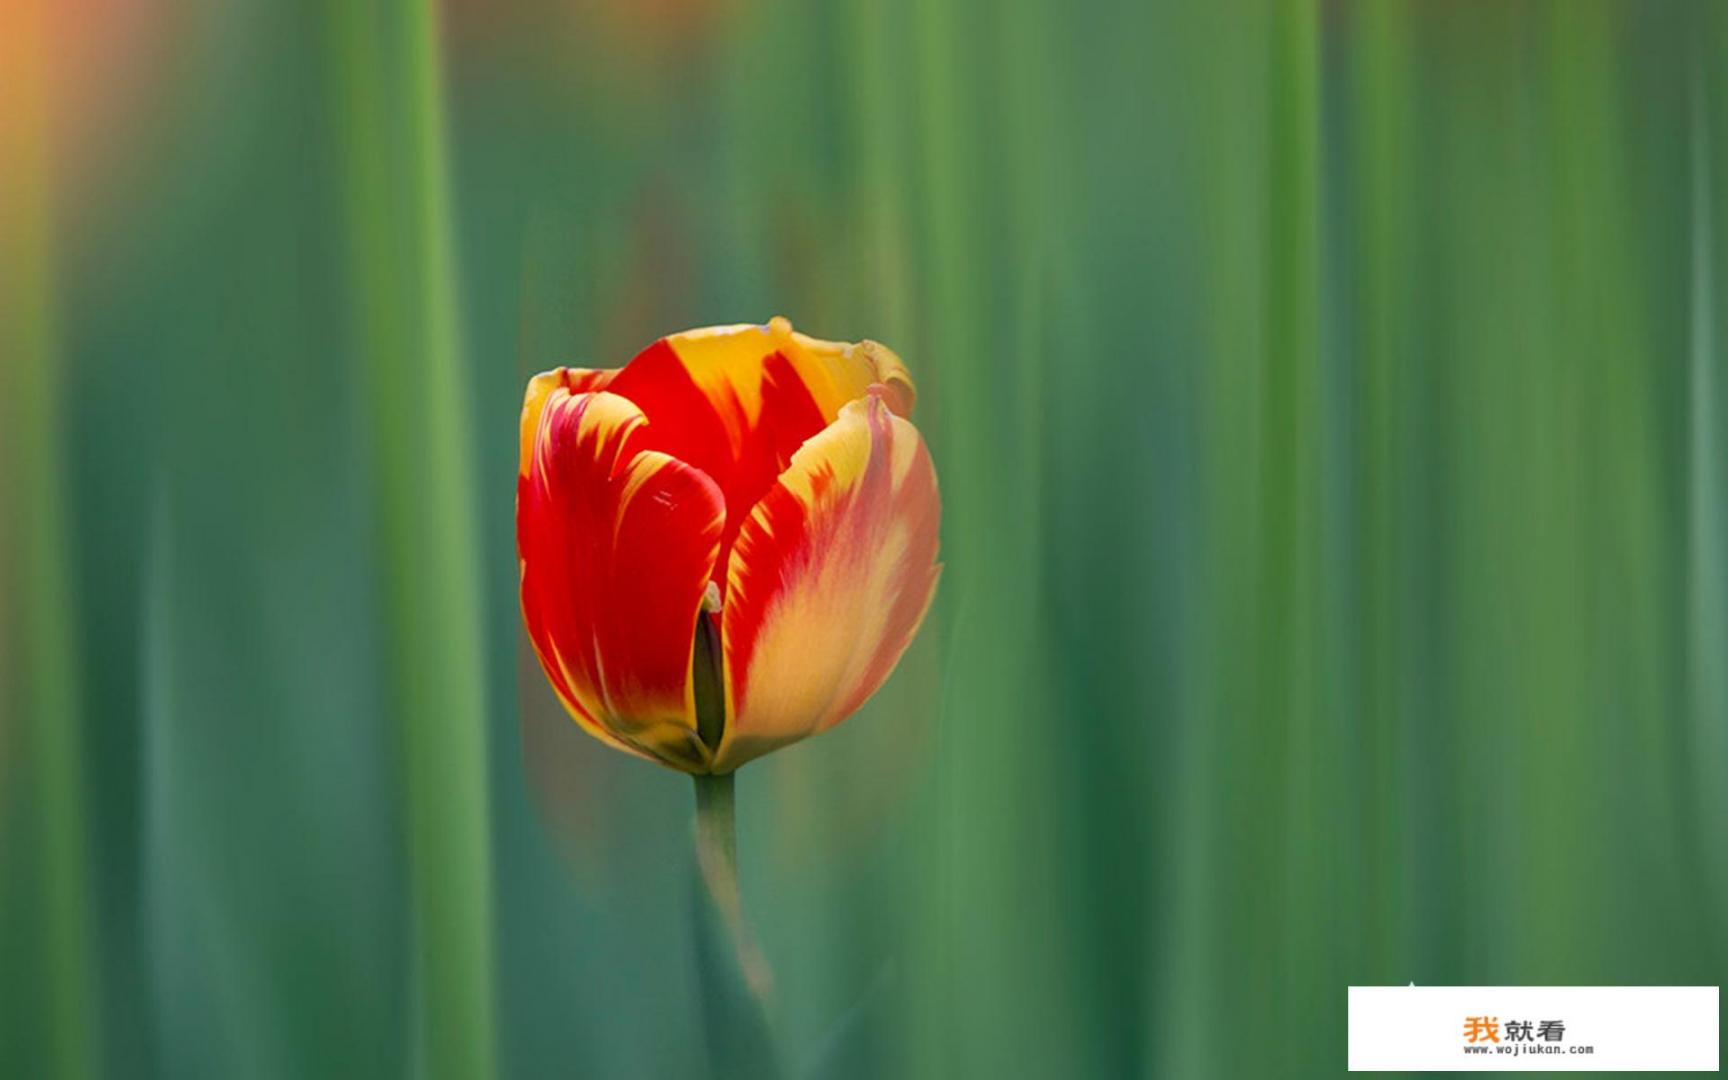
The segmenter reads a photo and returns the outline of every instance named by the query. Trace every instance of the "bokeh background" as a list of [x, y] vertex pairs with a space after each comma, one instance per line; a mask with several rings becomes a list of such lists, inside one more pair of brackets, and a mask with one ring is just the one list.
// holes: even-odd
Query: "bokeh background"
[[817, 336], [888, 341], [910, 362], [944, 488], [946, 577], [929, 623], [889, 686], [847, 725], [746, 768], [738, 781], [744, 899], [774, 979], [768, 1017], [788, 1075], [804, 1077], [1323, 1076], [1343, 1071], [1346, 984], [1722, 984], [1728, 951], [1728, 6], [1707, 2], [1125, 4], [1026, 0], [390, 0], [314, 3], [7, 0], [0, 8], [0, 701], [0, 1074], [10, 1077], [703, 1076], [706, 1054], [692, 948], [689, 780], [592, 744], [562, 717], [521, 638], [512, 519], [519, 397], [528, 374], [558, 364], [614, 365], [672, 329], [785, 315]]

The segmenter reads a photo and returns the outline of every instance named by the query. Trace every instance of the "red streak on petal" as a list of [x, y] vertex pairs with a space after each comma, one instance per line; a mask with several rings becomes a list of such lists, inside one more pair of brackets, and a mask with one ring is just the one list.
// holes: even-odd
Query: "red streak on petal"
[[560, 388], [548, 399], [529, 473], [519, 478], [517, 519], [525, 622], [550, 680], [578, 718], [625, 736], [632, 726], [650, 723], [690, 724], [689, 685], [695, 619], [713, 564], [722, 522], [720, 496], [711, 480], [689, 465], [646, 450], [646, 427], [630, 404], [610, 394], [569, 395]]
[[660, 340], [633, 359], [608, 388], [638, 404], [650, 421], [645, 443], [701, 470], [714, 480], [724, 495], [727, 517], [713, 579], [724, 585], [729, 554], [740, 529], [757, 502], [767, 493], [803, 442], [826, 426], [826, 418], [790, 361], [778, 350], [767, 354], [761, 363], [760, 407], [754, 412], [725, 381], [712, 395], [704, 390], [668, 342]]

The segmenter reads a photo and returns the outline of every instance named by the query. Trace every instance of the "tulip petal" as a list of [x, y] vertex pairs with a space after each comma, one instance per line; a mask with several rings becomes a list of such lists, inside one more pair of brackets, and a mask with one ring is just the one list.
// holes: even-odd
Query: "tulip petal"
[[581, 369], [561, 367], [532, 376], [528, 384], [520, 422], [520, 442], [519, 475], [527, 475], [534, 440], [539, 428], [540, 418], [553, 389], [561, 388], [572, 394], [603, 391], [618, 373], [617, 369]]
[[637, 405], [613, 393], [573, 393], [561, 384], [540, 390], [531, 383], [525, 417], [533, 407], [540, 413], [518, 485], [517, 519], [524, 619], [542, 665], [567, 709], [582, 727], [607, 743], [685, 771], [706, 772], [711, 756], [697, 735], [691, 673], [696, 621], [717, 555], [725, 515], [721, 492], [703, 472], [662, 452], [646, 448], [648, 422]]
[[833, 726], [856, 710], [882, 684], [914, 636], [930, 604], [941, 567], [936, 563], [940, 509], [935, 472], [922, 439], [913, 424], [891, 413], [880, 390], [844, 406], [836, 421], [805, 443], [741, 529], [730, 565], [722, 618], [730, 719], [713, 766], [723, 773], [777, 747]]
[[881, 385], [889, 406], [904, 414], [911, 409], [916, 395], [906, 367], [892, 351], [872, 341], [855, 344], [824, 341], [793, 332], [789, 321], [778, 317], [765, 326], [748, 324], [694, 330], [663, 338], [634, 358], [608, 388], [639, 404], [652, 424], [652, 445], [706, 472], [724, 492], [728, 517], [715, 579], [724, 582], [728, 553], [748, 514], [779, 477], [803, 443], [835, 420], [846, 403], [864, 396], [873, 385]]

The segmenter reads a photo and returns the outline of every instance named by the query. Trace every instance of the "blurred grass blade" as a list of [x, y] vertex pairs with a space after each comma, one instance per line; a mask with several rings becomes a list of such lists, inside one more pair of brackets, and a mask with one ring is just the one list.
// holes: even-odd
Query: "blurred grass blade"
[[458, 353], [457, 295], [451, 246], [436, 11], [432, 0], [393, 0], [375, 5], [332, 0], [326, 9], [332, 41], [334, 127], [338, 135], [353, 272], [353, 306], [374, 457], [386, 631], [403, 772], [420, 1069], [432, 1076], [483, 1077], [495, 1072], [488, 800], [479, 589], [468, 427]]
[[[14, 1052], [22, 1059], [16, 1074], [76, 1078], [93, 1075], [97, 1066], [97, 1025], [92, 988], [83, 749], [68, 550], [67, 489], [60, 394], [61, 366], [55, 323], [48, 18], [50, 3], [23, 0], [0, 11], [0, 454], [4, 512], [0, 512], [0, 640], [5, 672], [0, 691], [0, 766], [16, 746], [30, 771], [0, 776], [0, 814], [11, 808], [14, 781], [28, 797], [20, 810], [26, 848], [35, 866], [0, 889], [33, 889], [24, 909], [35, 913], [39, 928], [16, 947], [33, 951], [39, 965], [7, 961], [0, 977], [0, 1045], [0, 1068]], [[39, 1015], [41, 1046], [28, 1044], [34, 1026], [19, 1019]], [[14, 716], [22, 720], [17, 732], [5, 730]]]
[[[1728, 852], [1723, 843], [1728, 822], [1728, 790], [1717, 773], [1728, 752], [1728, 616], [1728, 568], [1723, 557], [1728, 548], [1728, 514], [1725, 510], [1723, 448], [1720, 426], [1723, 416], [1722, 361], [1717, 334], [1720, 317], [1717, 302], [1714, 206], [1719, 205], [1712, 175], [1710, 103], [1706, 95], [1706, 74], [1695, 57], [1691, 86], [1690, 161], [1691, 314], [1689, 371], [1690, 419], [1690, 614], [1692, 689], [1695, 725], [1691, 758], [1698, 770], [1697, 785], [1700, 820], [1714, 824], [1699, 846], [1705, 857], [1704, 876], [1719, 903], [1728, 897]], [[1712, 36], [1706, 31], [1699, 38], [1707, 43]]]

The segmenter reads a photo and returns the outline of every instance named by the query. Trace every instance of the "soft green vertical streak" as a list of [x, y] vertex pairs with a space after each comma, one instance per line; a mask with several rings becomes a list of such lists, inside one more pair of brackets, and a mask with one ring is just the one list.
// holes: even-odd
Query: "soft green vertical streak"
[[1050, 318], [1049, 282], [1053, 270], [1063, 208], [1054, 201], [1051, 170], [1075, 157], [1062, 151], [1061, 128], [1052, 112], [1056, 92], [1048, 52], [1055, 29], [1042, 14], [1042, 5], [1029, 1], [1005, 4], [996, 15], [997, 60], [991, 73], [997, 78], [996, 99], [1001, 102], [999, 151], [1008, 201], [1012, 243], [1004, 258], [1011, 269], [1010, 302], [1013, 313], [1010, 337], [995, 350], [997, 362], [1013, 373], [1015, 445], [1020, 448], [1018, 493], [1028, 506], [1044, 506], [1040, 450], [1048, 443], [1044, 388], [1050, 344], [1045, 330]]
[[1259, 702], [1273, 694], [1257, 635], [1268, 583], [1263, 579], [1258, 538], [1272, 525], [1261, 495], [1265, 434], [1260, 419], [1267, 394], [1262, 357], [1268, 346], [1264, 270], [1268, 238], [1265, 163], [1266, 37], [1260, 21], [1238, 21], [1220, 9], [1201, 6], [1185, 12], [1184, 51], [1209, 58], [1195, 67], [1203, 104], [1193, 132], [1204, 162], [1196, 183], [1204, 207], [1200, 296], [1205, 297], [1205, 355], [1199, 367], [1203, 440], [1200, 610], [1203, 614], [1205, 671], [1199, 689], [1194, 777], [1185, 807], [1211, 842], [1184, 846], [1180, 870], [1185, 882], [1177, 913], [1195, 921], [1171, 930], [1183, 972], [1169, 978], [1169, 1041], [1158, 1062], [1175, 1075], [1203, 1069], [1218, 1075], [1252, 1072], [1252, 1049], [1229, 1034], [1228, 1014], [1245, 1029], [1269, 1030], [1279, 1016], [1264, 994], [1249, 993], [1235, 957], [1256, 957], [1265, 966], [1279, 943], [1278, 930], [1261, 916], [1266, 865], [1278, 849], [1268, 826], [1282, 810], [1275, 797], [1276, 772], [1281, 766], [1285, 732], [1279, 718], [1263, 716]]
[[[1688, 582], [1692, 723], [1689, 758], [1696, 770], [1697, 812], [1705, 833], [1700, 851], [1717, 910], [1728, 893], [1728, 789], [1722, 782], [1722, 763], [1728, 760], [1728, 614], [1728, 513], [1724, 507], [1721, 380], [1716, 240], [1718, 195], [1712, 156], [1711, 102], [1704, 64], [1715, 60], [1706, 43], [1697, 45], [1691, 68], [1689, 143], [1690, 175], [1690, 267], [1688, 387], [1689, 393]], [[1712, 35], [1705, 28], [1698, 37], [1709, 44]]]
[[[1443, 781], [1432, 784], [1428, 815], [1438, 841], [1436, 881], [1492, 866], [1475, 887], [1486, 913], [1424, 912], [1438, 929], [1434, 982], [1488, 971], [1507, 982], [1512, 957], [1525, 947], [1518, 904], [1530, 860], [1550, 857], [1543, 849], [1519, 856], [1531, 817], [1558, 811], [1551, 799], [1532, 797], [1538, 783], [1521, 782], [1517, 763], [1567, 752], [1542, 736], [1573, 686], [1578, 612], [1568, 610], [1581, 567], [1576, 476], [1570, 469], [1581, 391], [1579, 373], [1557, 363], [1554, 274], [1542, 245], [1507, 242], [1542, 198], [1552, 149], [1541, 90], [1552, 56], [1521, 57], [1513, 41], [1540, 12], [1507, 8], [1471, 21], [1447, 41], [1434, 95], [1449, 153], [1440, 189], [1453, 224], [1443, 231], [1438, 262], [1446, 291], [1440, 327], [1446, 337], [1433, 362], [1436, 462], [1443, 533], [1432, 557], [1444, 583], [1436, 641], [1442, 651], [1446, 726], [1439, 744]], [[1484, 40], [1469, 76], [1457, 61], [1479, 33]], [[1567, 844], [1565, 834], [1548, 840], [1545, 848]], [[1533, 139], [1523, 133], [1532, 125], [1544, 134]]]
[[1405, 9], [1393, 3], [1358, 7], [1351, 40], [1355, 204], [1357, 304], [1353, 342], [1359, 395], [1356, 456], [1359, 497], [1356, 522], [1361, 567], [1352, 645], [1357, 655], [1355, 704], [1365, 743], [1355, 760], [1364, 773], [1354, 824], [1374, 871], [1365, 875], [1363, 906], [1369, 954], [1351, 980], [1395, 983], [1407, 971], [1388, 961], [1401, 956], [1407, 930], [1408, 875], [1391, 872], [1412, 858], [1405, 808], [1404, 645], [1401, 620], [1404, 533], [1399, 498], [1407, 475], [1400, 437], [1412, 355], [1406, 331], [1412, 318], [1408, 205], [1410, 201], [1411, 53]]
[[[976, 320], [964, 261], [969, 224], [962, 185], [960, 78], [956, 70], [961, 38], [954, 0], [916, 4], [911, 33], [918, 101], [918, 163], [924, 189], [918, 219], [925, 235], [920, 258], [925, 298], [920, 314], [923, 338], [935, 360], [932, 377], [925, 379], [926, 399], [938, 393], [947, 434], [934, 447], [943, 480], [945, 559], [951, 567], [967, 566], [966, 576], [950, 572], [942, 584], [957, 645], [975, 642], [979, 597], [963, 586], [982, 574], [981, 528], [973, 522], [977, 495], [969, 480], [979, 472], [965, 442], [984, 428], [966, 402], [973, 378]], [[965, 993], [963, 972], [982, 969], [978, 934], [966, 931], [973, 917], [965, 903], [968, 884], [991, 867], [964, 825], [968, 808], [977, 804], [976, 783], [967, 772], [980, 766], [962, 751], [976, 740], [981, 724], [972, 716], [979, 703], [965, 700], [948, 709], [957, 684], [969, 690], [972, 683], [957, 668], [965, 660], [951, 653], [943, 722], [937, 734], [935, 803], [941, 824], [928, 857], [935, 862], [924, 902], [934, 914], [916, 947], [934, 962], [925, 984], [926, 999], [913, 1013], [918, 1044], [914, 1073], [923, 1076], [953, 1075], [977, 1066], [975, 1057], [962, 1052], [976, 1045], [971, 1034], [983, 1029], [991, 1003]], [[933, 1004], [949, 1000], [955, 1009], [948, 1021], [936, 1022]], [[985, 766], [999, 770], [1003, 755], [998, 745]]]
[[[1002, 354], [1004, 334], [991, 300], [1003, 293], [1002, 230], [991, 228], [1004, 181], [1016, 165], [986, 154], [991, 139], [1024, 137], [998, 125], [989, 105], [991, 39], [978, 33], [978, 7], [946, 0], [916, 5], [912, 34], [923, 202], [924, 334], [914, 353], [925, 395], [919, 417], [927, 422], [943, 486], [947, 677], [933, 784], [941, 827], [932, 848], [936, 912], [931, 951], [938, 969], [919, 1018], [922, 1075], [1053, 1073], [1080, 1052], [1059, 987], [1067, 958], [1061, 932], [1062, 882], [1032, 870], [1060, 856], [1054, 823], [1025, 793], [1052, 783], [1049, 762], [1031, 738], [1002, 738], [1006, 730], [1028, 731], [1051, 714], [1037, 614], [1041, 590], [1036, 528], [1026, 512], [1022, 489], [1033, 479], [1037, 447], [1018, 433], [1024, 387]], [[1015, 657], [1017, 679], [1000, 677], [1005, 657]], [[1011, 906], [994, 902], [1004, 894], [1017, 897]]]
[[[1612, 792], [1621, 807], [1604, 814], [1601, 803], [1578, 805], [1573, 782], [1547, 770], [1530, 780], [1531, 821], [1550, 835], [1567, 833], [1576, 854], [1588, 852], [1592, 836], [1621, 832], [1625, 858], [1641, 885], [1602, 889], [1593, 905], [1573, 905], [1567, 918], [1548, 920], [1522, 936], [1534, 965], [1569, 941], [1636, 921], [1651, 885], [1677, 891], [1681, 882], [1673, 773], [1682, 700], [1671, 684], [1680, 643], [1671, 636], [1676, 548], [1665, 538], [1663, 461], [1655, 400], [1664, 367], [1653, 354], [1640, 299], [1644, 269], [1631, 236], [1638, 218], [1622, 212], [1634, 190], [1627, 181], [1629, 105], [1623, 92], [1626, 12], [1615, 5], [1554, 3], [1545, 27], [1556, 48], [1549, 100], [1556, 111], [1552, 193], [1558, 187], [1554, 273], [1562, 350], [1552, 358], [1554, 377], [1577, 387], [1560, 446], [1547, 459], [1571, 494], [1555, 526], [1576, 537], [1576, 564], [1565, 578], [1551, 578], [1535, 565], [1531, 570], [1553, 592], [1542, 597], [1544, 631], [1567, 650], [1543, 679], [1535, 730], [1550, 746], [1574, 740], [1600, 791]], [[1568, 979], [1603, 981], [1647, 947], [1633, 934], [1567, 972]], [[1575, 862], [1536, 863], [1543, 884], [1561, 895], [1566, 883], [1586, 884]]]
[[[32, 999], [46, 1021], [39, 1055], [23, 1043], [23, 1072], [42, 1069], [55, 1078], [79, 1078], [96, 1074], [98, 1025], [92, 987], [91, 918], [81, 709], [68, 546], [65, 455], [60, 388], [62, 353], [56, 325], [47, 25], [48, 5], [26, 1], [0, 22], [0, 109], [0, 450], [1, 517], [0, 568], [0, 641], [7, 670], [0, 677], [0, 765], [18, 748], [29, 775], [0, 776], [0, 796], [16, 781], [34, 798], [20, 809], [31, 834], [24, 838], [36, 861], [29, 882], [36, 892], [29, 907], [41, 922], [34, 945], [41, 966], [18, 964], [1, 973], [9, 1013], [24, 1016]], [[22, 720], [16, 733], [5, 730], [14, 715]], [[0, 1045], [29, 1036], [20, 1030]]]
[[1340, 789], [1323, 777], [1338, 754], [1318, 714], [1325, 643], [1320, 640], [1320, 359], [1319, 48], [1316, 11], [1298, 0], [1276, 0], [1272, 9], [1268, 181], [1270, 204], [1266, 279], [1268, 330], [1261, 361], [1265, 366], [1263, 495], [1269, 519], [1260, 547], [1268, 610], [1260, 628], [1260, 652], [1271, 674], [1258, 711], [1265, 721], [1285, 726], [1281, 790], [1281, 945], [1277, 975], [1289, 1010], [1281, 1017], [1291, 1044], [1311, 1054], [1318, 1048], [1300, 1036], [1336, 1005], [1306, 991], [1331, 956], [1334, 925], [1322, 885], [1350, 869], [1337, 861], [1332, 804]]
[[888, 23], [889, 5], [883, 0], [850, 0], [846, 8], [847, 41], [844, 58], [850, 78], [852, 117], [857, 133], [856, 156], [859, 173], [857, 211], [867, 254], [862, 263], [866, 279], [860, 285], [864, 313], [881, 322], [881, 328], [871, 332], [881, 340], [892, 343], [910, 338], [912, 313], [905, 186], [906, 160], [900, 117], [896, 109], [894, 72], [904, 43], [892, 39]]
[[419, 1070], [433, 1076], [476, 1077], [494, 1073], [490, 874], [483, 688], [469, 429], [461, 388], [436, 16], [431, 0], [362, 5], [333, 0], [327, 10], [334, 51], [333, 96], [353, 266], [354, 314], [369, 406], [380, 525], [380, 562], [395, 723], [400, 746], [412, 927]]
[[[932, 348], [938, 356], [938, 377], [964, 388], [978, 385], [979, 368], [976, 272], [965, 263], [972, 243], [973, 209], [966, 182], [967, 150], [970, 146], [964, 111], [965, 70], [969, 58], [956, 0], [937, 0], [917, 5], [914, 32], [916, 75], [920, 101], [919, 146], [925, 193], [921, 221], [927, 233], [928, 305], [924, 319]], [[983, 407], [964, 392], [943, 397], [943, 408], [957, 432], [964, 434], [985, 430], [975, 413]], [[977, 493], [950, 492], [948, 502], [966, 513]], [[963, 445], [956, 445], [956, 452], [965, 453]]]

